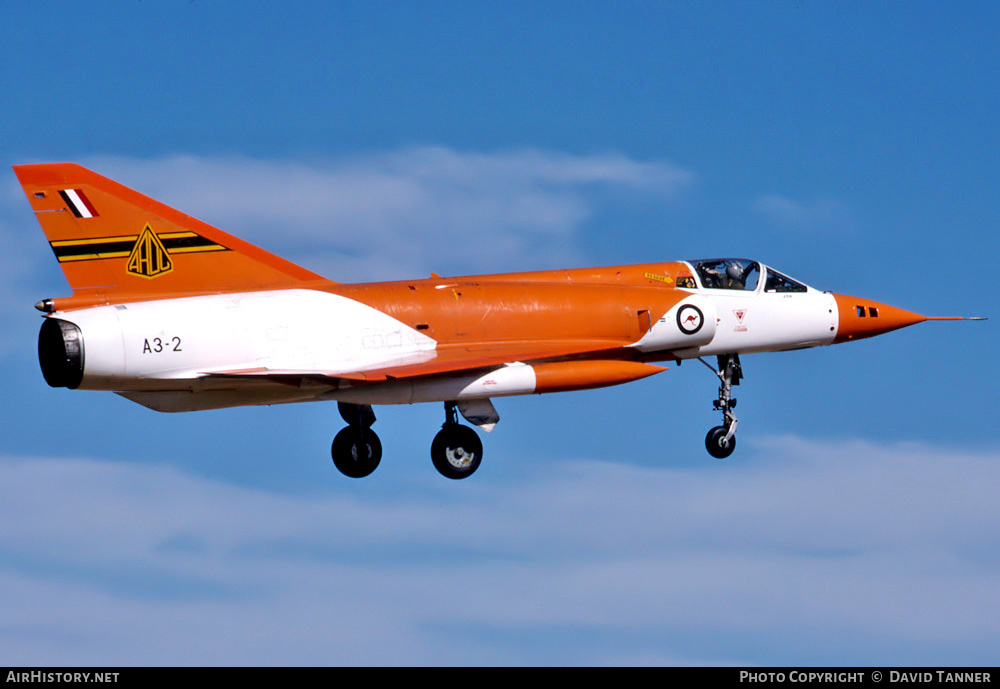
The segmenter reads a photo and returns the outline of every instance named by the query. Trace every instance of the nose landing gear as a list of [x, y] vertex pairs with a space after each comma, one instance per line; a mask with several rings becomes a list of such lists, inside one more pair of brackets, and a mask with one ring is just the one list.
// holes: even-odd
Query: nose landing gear
[[707, 451], [715, 458], [724, 459], [728, 457], [734, 452], [736, 444], [735, 434], [738, 424], [738, 420], [732, 410], [736, 407], [737, 400], [731, 397], [731, 387], [739, 384], [743, 377], [741, 365], [738, 354], [726, 354], [717, 356], [718, 366], [718, 371], [701, 358], [698, 359], [716, 374], [720, 381], [718, 398], [713, 401], [713, 407], [723, 413], [723, 425], [714, 427], [707, 433], [705, 441]]

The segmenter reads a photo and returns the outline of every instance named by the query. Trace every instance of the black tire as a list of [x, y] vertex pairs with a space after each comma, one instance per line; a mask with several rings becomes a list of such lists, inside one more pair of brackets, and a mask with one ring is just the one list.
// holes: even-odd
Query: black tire
[[451, 479], [463, 479], [473, 474], [479, 466], [482, 460], [483, 448], [482, 443], [476, 432], [469, 427], [457, 424], [448, 424], [435, 436], [431, 449], [431, 455], [435, 468], [444, 476]]
[[331, 455], [334, 463], [338, 470], [345, 475], [352, 478], [362, 478], [371, 474], [379, 465], [382, 454], [382, 447], [378, 436], [371, 430], [348, 426], [343, 429], [336, 435], [331, 448]]
[[718, 459], [724, 459], [730, 456], [734, 452], [736, 444], [736, 438], [735, 434], [726, 444], [725, 439], [728, 432], [728, 428], [723, 426], [718, 426], [711, 429], [708, 433], [705, 440], [706, 448], [710, 455]]

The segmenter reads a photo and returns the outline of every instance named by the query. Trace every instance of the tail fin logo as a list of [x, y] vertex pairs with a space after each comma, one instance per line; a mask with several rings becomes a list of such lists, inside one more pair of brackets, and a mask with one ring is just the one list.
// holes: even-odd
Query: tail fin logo
[[138, 238], [128, 258], [126, 269], [128, 273], [147, 278], [154, 278], [173, 271], [173, 263], [169, 256], [167, 251], [160, 239], [152, 230], [149, 224], [146, 224], [144, 230]]

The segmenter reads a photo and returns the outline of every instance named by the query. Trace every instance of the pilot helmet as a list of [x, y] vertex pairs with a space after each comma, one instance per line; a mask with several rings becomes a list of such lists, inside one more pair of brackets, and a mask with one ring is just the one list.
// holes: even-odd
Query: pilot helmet
[[730, 262], [727, 264], [726, 271], [727, 275], [731, 280], [738, 281], [743, 281], [743, 267], [739, 264], [735, 262]]

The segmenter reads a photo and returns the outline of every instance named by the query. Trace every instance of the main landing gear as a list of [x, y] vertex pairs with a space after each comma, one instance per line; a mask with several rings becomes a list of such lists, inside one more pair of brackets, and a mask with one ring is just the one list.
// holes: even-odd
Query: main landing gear
[[732, 411], [736, 406], [737, 400], [731, 397], [731, 388], [735, 385], [739, 385], [743, 375], [738, 354], [726, 354], [717, 356], [718, 366], [718, 371], [700, 357], [699, 360], [716, 374], [720, 380], [718, 398], [713, 401], [713, 407], [723, 413], [723, 425], [714, 427], [707, 433], [705, 441], [707, 451], [715, 458], [724, 459], [728, 457], [734, 452], [736, 444], [735, 434], [738, 424], [738, 420]]
[[331, 453], [334, 464], [344, 475], [353, 478], [363, 478], [372, 473], [380, 463], [382, 452], [381, 443], [377, 435], [371, 428], [376, 419], [372, 408], [367, 405], [357, 405], [340, 402], [338, 408], [343, 419], [349, 424], [336, 435], [331, 448]]
[[458, 424], [458, 415], [455, 402], [445, 402], [446, 420], [441, 429], [435, 437], [431, 447], [431, 455], [434, 466], [444, 476], [451, 479], [463, 479], [473, 474], [482, 462], [483, 446], [476, 432], [472, 428]]
[[[372, 473], [380, 463], [382, 452], [381, 443], [377, 435], [371, 428], [375, 421], [375, 414], [370, 406], [339, 402], [338, 407], [341, 415], [349, 425], [338, 433], [332, 444], [331, 453], [334, 464], [345, 475], [352, 478], [362, 478]], [[463, 479], [473, 474], [482, 462], [483, 447], [478, 435], [472, 428], [459, 424], [456, 402], [445, 402], [446, 421], [434, 439], [431, 448], [431, 455], [434, 466], [444, 476], [451, 479]]]

